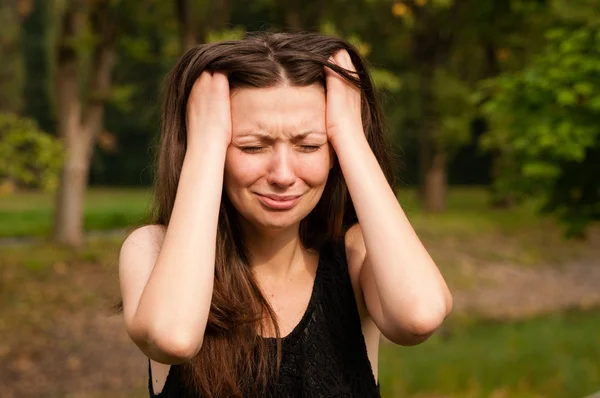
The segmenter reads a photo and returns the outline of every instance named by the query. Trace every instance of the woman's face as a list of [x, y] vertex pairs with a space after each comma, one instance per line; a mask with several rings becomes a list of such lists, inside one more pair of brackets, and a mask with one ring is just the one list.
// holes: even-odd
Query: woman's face
[[227, 195], [241, 216], [255, 228], [264, 229], [281, 229], [296, 226], [311, 212], [320, 199], [333, 163], [333, 151], [327, 140], [326, 127], [326, 103], [324, 89], [317, 85], [302, 87], [279, 86], [271, 88], [244, 88], [233, 90], [231, 97], [232, 142], [227, 151], [225, 166], [224, 186]]

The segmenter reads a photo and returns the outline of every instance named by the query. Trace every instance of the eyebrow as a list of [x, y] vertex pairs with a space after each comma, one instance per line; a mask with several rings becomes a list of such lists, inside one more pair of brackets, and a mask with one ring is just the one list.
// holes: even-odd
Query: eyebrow
[[[255, 132], [246, 132], [238, 135], [237, 138], [254, 137], [261, 139], [263, 141], [270, 142], [275, 140], [270, 134], [260, 131]], [[304, 131], [298, 134], [295, 134], [292, 138], [293, 141], [299, 141], [303, 139], [312, 134], [326, 135], [326, 133], [311, 130], [309, 131]]]

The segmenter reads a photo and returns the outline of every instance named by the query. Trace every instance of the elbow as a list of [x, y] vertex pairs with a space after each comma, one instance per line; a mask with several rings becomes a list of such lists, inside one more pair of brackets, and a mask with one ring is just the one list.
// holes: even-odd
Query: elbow
[[433, 308], [430, 307], [413, 310], [408, 318], [405, 314], [395, 318], [394, 327], [388, 328], [389, 332], [384, 334], [386, 338], [396, 344], [407, 346], [416, 345], [426, 341], [442, 324], [445, 319], [450, 313], [452, 309], [452, 300], [450, 296], [444, 302], [444, 304]]
[[161, 363], [174, 365], [181, 364], [188, 361], [194, 357], [199, 351], [203, 342], [202, 338], [192, 338], [187, 334], [179, 332], [173, 328], [144, 328], [146, 329], [138, 328], [130, 332], [131, 338], [147, 357]]
[[417, 314], [410, 322], [407, 329], [410, 334], [417, 337], [428, 337], [432, 335], [441, 325], [446, 316], [439, 312], [428, 312], [430, 313]]
[[196, 341], [188, 336], [183, 334], [172, 331], [171, 332], [151, 340], [151, 344], [157, 355], [157, 361], [164, 363], [179, 364], [189, 361], [199, 352], [203, 341], [202, 340]]
[[450, 292], [446, 291], [440, 302], [434, 305], [423, 306], [414, 311], [408, 324], [410, 333], [416, 336], [430, 336], [437, 330], [452, 311], [453, 301]]

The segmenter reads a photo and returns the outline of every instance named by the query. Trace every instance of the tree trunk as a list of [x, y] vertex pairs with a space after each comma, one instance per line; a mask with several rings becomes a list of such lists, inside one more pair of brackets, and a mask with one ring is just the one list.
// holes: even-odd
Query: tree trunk
[[61, 176], [56, 205], [54, 239], [58, 243], [72, 247], [80, 247], [83, 243], [83, 227], [84, 205], [86, 189], [88, 181], [90, 157], [92, 147], [85, 141], [77, 137], [78, 131], [73, 131], [69, 134], [75, 138], [67, 141], [73, 141], [66, 145], [69, 149], [66, 150], [66, 155]]
[[419, 189], [419, 194], [422, 205], [427, 212], [441, 212], [445, 210], [447, 186], [447, 178], [446, 165], [447, 157], [445, 151], [436, 144], [435, 134], [433, 125], [425, 125], [419, 141], [420, 168], [421, 182]]
[[190, 0], [175, 0], [176, 13], [178, 22], [180, 49], [181, 54], [185, 52], [197, 45], [196, 34], [191, 4]]
[[445, 211], [446, 201], [447, 183], [446, 162], [446, 154], [440, 151], [434, 155], [429, 166], [425, 171], [424, 176], [424, 207], [426, 211], [436, 213]]
[[286, 27], [292, 31], [296, 32], [300, 31], [304, 29], [300, 13], [297, 8], [294, 7], [294, 4], [289, 5], [289, 2], [285, 14], [285, 19]]
[[57, 54], [56, 83], [57, 131], [63, 142], [65, 153], [65, 159], [56, 198], [54, 221], [54, 240], [58, 243], [73, 246], [78, 246], [83, 242], [80, 214], [82, 210], [82, 199], [78, 197], [80, 189], [74, 184], [72, 179], [77, 170], [76, 157], [74, 155], [76, 139], [81, 123], [81, 101], [79, 97], [79, 92], [77, 56], [75, 49], [67, 43], [77, 35], [81, 26], [77, 24], [75, 5], [71, 3], [66, 9], [60, 19], [59, 33]]
[[82, 4], [71, 0], [61, 18], [57, 55], [56, 84], [57, 115], [58, 123], [57, 129], [64, 142], [65, 157], [56, 202], [54, 225], [54, 240], [58, 243], [77, 248], [83, 244], [83, 217], [84, 203], [94, 145], [98, 134], [103, 127], [104, 105], [110, 90], [110, 77], [114, 62], [113, 46], [116, 32], [111, 20], [108, 1], [96, 2], [89, 15], [92, 29], [98, 40], [94, 50], [90, 73], [90, 91], [84, 112], [79, 90], [78, 57], [72, 44], [85, 22], [82, 18]]
[[441, 127], [441, 117], [437, 102], [433, 85], [435, 72], [438, 67], [447, 63], [450, 57], [453, 47], [453, 35], [443, 29], [441, 18], [454, 16], [459, 6], [469, 6], [463, 1], [454, 1], [452, 7], [445, 14], [432, 13], [429, 7], [413, 7], [415, 22], [414, 32], [411, 40], [413, 60], [419, 65], [420, 111], [420, 122], [422, 126], [419, 138], [419, 151], [420, 175], [419, 198], [424, 209], [429, 212], [441, 212], [445, 210], [446, 204], [447, 180], [447, 168], [448, 154], [439, 138], [439, 134]]
[[434, 107], [434, 99], [431, 85], [433, 80], [433, 74], [431, 70], [424, 70], [420, 80], [421, 94], [421, 111], [422, 129], [419, 138], [419, 152], [420, 176], [419, 197], [425, 211], [435, 213], [444, 211], [446, 203], [447, 181], [446, 162], [447, 164], [447, 154], [445, 150], [438, 142], [439, 116]]

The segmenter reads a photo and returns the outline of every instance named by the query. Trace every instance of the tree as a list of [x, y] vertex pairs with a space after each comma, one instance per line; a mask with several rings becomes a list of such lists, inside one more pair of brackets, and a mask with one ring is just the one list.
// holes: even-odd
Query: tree
[[[104, 106], [110, 93], [111, 83], [111, 75], [114, 63], [114, 47], [117, 31], [110, 0], [85, 1], [81, 0], [67, 0], [62, 4], [56, 3], [58, 27], [56, 46], [55, 96], [57, 111], [57, 131], [63, 142], [65, 150], [65, 159], [56, 200], [54, 227], [54, 239], [59, 243], [77, 247], [83, 243], [83, 207], [88, 178], [89, 169], [95, 141], [103, 126]], [[85, 52], [86, 48], [91, 48], [90, 55]], [[87, 91], [82, 86], [84, 81], [87, 85]]]
[[[404, 0], [391, 3], [391, 14], [396, 17], [396, 29], [386, 28], [391, 32], [386, 38], [375, 41], [387, 43], [378, 47], [389, 54], [384, 63], [398, 74], [403, 84], [395, 99], [395, 108], [388, 108], [389, 115], [395, 122], [398, 133], [404, 144], [412, 145], [418, 154], [420, 171], [419, 186], [419, 195], [425, 210], [432, 212], [444, 211], [448, 180], [448, 166], [460, 149], [473, 140], [473, 126], [478, 114], [475, 101], [479, 81], [513, 67], [512, 57], [508, 62], [506, 48], [516, 38], [522, 44], [523, 40], [517, 34], [531, 27], [533, 10], [539, 7], [536, 0], [514, 0], [509, 2], [502, 0], [477, 1], [473, 0]], [[378, 30], [384, 30], [389, 22], [380, 21]], [[389, 2], [380, 2], [389, 6]]]
[[554, 2], [544, 44], [539, 51], [523, 69], [502, 75], [485, 83], [482, 91], [492, 98], [483, 105], [483, 109], [491, 123], [491, 130], [484, 136], [483, 145], [487, 148], [497, 150], [501, 153], [502, 162], [496, 184], [499, 190], [521, 196], [535, 195], [542, 199], [544, 210], [555, 214], [566, 224], [568, 235], [582, 236], [589, 222], [600, 220], [600, 184], [598, 180], [600, 144], [600, 50], [600, 6], [595, 2], [580, 0], [574, 3]]
[[448, 181], [447, 166], [454, 153], [471, 139], [470, 126], [476, 111], [470, 99], [476, 82], [484, 72], [484, 50], [476, 31], [485, 22], [472, 17], [481, 11], [482, 3], [467, 0], [429, 1], [415, 1], [395, 2], [390, 9], [402, 28], [394, 40], [401, 54], [395, 62], [400, 70], [400, 77], [404, 83], [398, 96], [399, 106], [394, 112], [399, 121], [399, 127], [407, 140], [416, 142], [420, 170], [419, 195], [425, 210], [431, 212], [444, 211]]

